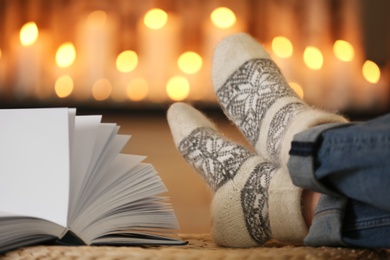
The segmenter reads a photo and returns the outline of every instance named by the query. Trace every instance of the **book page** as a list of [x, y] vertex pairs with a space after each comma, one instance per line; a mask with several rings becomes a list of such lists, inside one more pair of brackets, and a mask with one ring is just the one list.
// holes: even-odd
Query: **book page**
[[46, 219], [63, 226], [66, 226], [68, 208], [69, 186], [69, 117], [70, 113], [67, 108], [56, 108], [54, 109], [26, 109], [0, 110], [0, 207], [0, 211]]
[[[178, 228], [178, 223], [171, 205], [167, 202], [166, 198], [159, 195], [167, 191], [164, 184], [152, 165], [143, 163], [132, 164], [142, 157], [135, 158], [130, 155], [121, 155], [118, 161], [116, 159], [107, 172], [112, 178], [109, 184], [105, 186], [102, 193], [97, 190], [99, 196], [89, 203], [89, 207], [81, 214], [75, 223], [71, 223], [70, 228], [77, 230], [83, 230], [83, 232], [78, 234], [82, 239], [88, 243], [124, 243], [133, 244], [152, 243], [152, 241], [141, 237], [155, 234], [155, 239], [154, 243], [165, 243], [167, 238], [174, 234], [172, 231]], [[111, 241], [111, 235], [115, 236], [115, 242]], [[126, 160], [128, 163], [128, 170], [126, 170]], [[176, 240], [174, 243], [183, 243]], [[116, 171], [114, 175], [111, 171]], [[137, 234], [140, 235], [137, 239]]]
[[101, 116], [76, 116], [75, 121], [75, 126], [72, 139], [71, 146], [71, 154], [70, 195], [70, 207], [69, 212], [71, 216], [72, 210], [77, 202], [80, 191], [81, 186], [86, 176], [94, 151], [95, 143], [98, 136], [100, 123], [101, 121]]
[[37, 243], [43, 243], [56, 240], [57, 238], [62, 236], [67, 230], [67, 228], [46, 220], [36, 218], [17, 215], [0, 212], [0, 259], [3, 252], [16, 249], [22, 246], [33, 245]]
[[[72, 194], [71, 197], [71, 206], [68, 221], [72, 222], [75, 217], [79, 214], [79, 210], [84, 205], [81, 202], [84, 197], [86, 192], [88, 193], [87, 188], [88, 181], [93, 178], [93, 174], [99, 164], [101, 158], [106, 151], [105, 149], [110, 140], [114, 139], [119, 128], [116, 124], [111, 124], [99, 123], [98, 128], [98, 132], [93, 131], [88, 138], [93, 144], [92, 149], [92, 153], [89, 160], [82, 162], [87, 164], [87, 169], [83, 168], [84, 172], [83, 173], [74, 171], [72, 169], [72, 174], [71, 181], [73, 178], [72, 184], [78, 182], [75, 187], [71, 187]], [[72, 163], [77, 168], [80, 166], [80, 157], [84, 157], [86, 156], [85, 152], [87, 151], [77, 150], [75, 155], [79, 157], [78, 159], [74, 159]], [[88, 122], [83, 119], [87, 125], [92, 126], [91, 122]], [[77, 126], [75, 132], [80, 132]], [[83, 139], [81, 135], [79, 139]], [[80, 152], [84, 153], [82, 156]], [[75, 176], [80, 174], [82, 176]], [[76, 150], [78, 148], [75, 146]]]

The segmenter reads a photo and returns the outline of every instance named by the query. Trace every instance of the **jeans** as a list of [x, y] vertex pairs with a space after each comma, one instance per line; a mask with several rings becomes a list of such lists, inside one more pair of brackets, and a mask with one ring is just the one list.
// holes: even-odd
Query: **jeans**
[[390, 242], [390, 114], [363, 123], [347, 124], [331, 124], [321, 125], [307, 130], [296, 135], [292, 143], [288, 165], [291, 178], [294, 184], [302, 188], [322, 193], [319, 203], [316, 209], [312, 225], [304, 241], [306, 245], [315, 246], [347, 246], [377, 248], [390, 248]]

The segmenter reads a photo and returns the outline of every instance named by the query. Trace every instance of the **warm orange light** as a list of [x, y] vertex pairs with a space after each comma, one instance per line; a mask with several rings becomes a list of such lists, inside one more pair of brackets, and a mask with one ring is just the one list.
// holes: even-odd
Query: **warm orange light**
[[275, 54], [281, 58], [288, 58], [292, 56], [293, 52], [293, 47], [291, 42], [288, 38], [281, 36], [276, 36], [272, 41], [272, 49]]
[[29, 46], [35, 43], [38, 38], [38, 34], [39, 34], [38, 28], [35, 22], [29, 22], [25, 24], [24, 24], [21, 29], [20, 32], [20, 41], [23, 46]]
[[290, 82], [289, 84], [290, 86], [295, 92], [298, 96], [299, 97], [302, 99], [304, 98], [304, 92], [302, 88], [298, 83], [294, 82]]
[[304, 54], [304, 61], [307, 67], [313, 70], [318, 70], [322, 68], [323, 62], [323, 56], [321, 52], [318, 48], [311, 46], [309, 46], [305, 49]]
[[188, 97], [190, 89], [190, 85], [188, 81], [185, 77], [181, 76], [172, 76], [167, 83], [166, 90], [169, 97], [170, 98], [175, 101], [179, 101], [183, 100]]
[[146, 98], [147, 95], [149, 90], [148, 82], [144, 79], [142, 78], [136, 78], [134, 79], [128, 83], [126, 91], [128, 98], [133, 101], [140, 101]]
[[75, 48], [73, 44], [69, 42], [62, 44], [58, 49], [56, 53], [56, 63], [60, 68], [64, 68], [68, 67], [73, 64], [76, 58], [76, 52]]
[[126, 51], [121, 52], [118, 56], [116, 60], [116, 66], [119, 71], [124, 73], [132, 71], [137, 67], [138, 63], [138, 56], [136, 52], [130, 50], [126, 50]]
[[343, 40], [337, 40], [334, 44], [333, 49], [335, 56], [340, 60], [346, 62], [352, 61], [354, 57], [355, 54], [353, 46], [348, 42]]
[[2, 57], [2, 50], [0, 48], [0, 60]]
[[72, 78], [68, 75], [64, 75], [62, 76], [56, 80], [55, 87], [55, 92], [59, 98], [64, 98], [68, 96], [72, 93], [74, 85]]
[[106, 12], [99, 10], [95, 11], [94, 11], [88, 15], [87, 21], [87, 25], [90, 27], [103, 27], [106, 23], [107, 19], [107, 15]]
[[160, 29], [165, 26], [168, 20], [168, 14], [164, 11], [160, 9], [156, 8], [148, 11], [144, 17], [144, 23], [148, 28], [153, 29], [155, 30]]
[[363, 64], [362, 71], [363, 75], [365, 79], [369, 82], [374, 84], [378, 82], [380, 78], [381, 74], [379, 67], [372, 61], [368, 60]]
[[190, 51], [186, 52], [181, 55], [180, 56], [178, 60], [178, 66], [182, 72], [189, 74], [193, 74], [199, 71], [202, 67], [203, 63], [202, 57], [198, 54], [194, 52]]
[[101, 79], [97, 81], [96, 81], [92, 88], [92, 94], [95, 99], [95, 100], [100, 101], [105, 100], [111, 95], [112, 89], [111, 82], [106, 79]]
[[226, 29], [232, 27], [236, 22], [236, 17], [233, 11], [226, 7], [219, 7], [212, 11], [211, 15], [210, 13], [210, 18], [213, 24], [217, 27], [222, 29]]

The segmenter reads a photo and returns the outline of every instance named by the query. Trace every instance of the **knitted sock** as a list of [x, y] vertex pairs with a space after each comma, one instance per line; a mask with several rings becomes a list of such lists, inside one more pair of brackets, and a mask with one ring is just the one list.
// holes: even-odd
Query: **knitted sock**
[[246, 34], [240, 33], [224, 38], [216, 47], [213, 59], [213, 65], [212, 78], [217, 97], [225, 113], [238, 127], [259, 154], [278, 165], [286, 165], [291, 144], [294, 135], [308, 128], [321, 124], [346, 121], [343, 117], [311, 108], [301, 100], [289, 86], [277, 67], [263, 48], [257, 41]]
[[167, 117], [174, 141], [179, 151], [186, 161], [196, 169], [213, 191], [213, 196], [211, 208], [212, 218], [212, 233], [214, 241], [221, 246], [236, 247], [250, 247], [263, 244], [272, 237], [269, 224], [268, 205], [268, 189], [271, 179], [274, 175], [276, 170], [274, 166], [260, 157], [247, 150], [247, 149], [228, 140], [219, 134], [211, 122], [197, 110], [182, 103], [175, 103], [168, 110]]

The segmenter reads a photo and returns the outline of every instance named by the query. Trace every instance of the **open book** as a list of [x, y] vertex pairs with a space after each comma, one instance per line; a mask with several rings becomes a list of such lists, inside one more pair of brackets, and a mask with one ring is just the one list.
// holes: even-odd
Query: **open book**
[[168, 199], [162, 195], [167, 190], [152, 165], [141, 162], [146, 157], [119, 153], [131, 137], [118, 134], [119, 126], [109, 123], [101, 123], [101, 116], [76, 116], [76, 109], [66, 108], [49, 108], [45, 109], [0, 109], [0, 253], [27, 245], [45, 243], [84, 245], [174, 245], [184, 243], [174, 235], [178, 226], [176, 218]]

